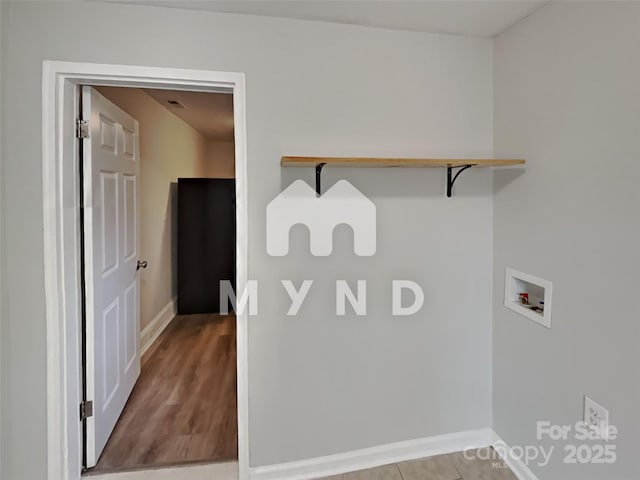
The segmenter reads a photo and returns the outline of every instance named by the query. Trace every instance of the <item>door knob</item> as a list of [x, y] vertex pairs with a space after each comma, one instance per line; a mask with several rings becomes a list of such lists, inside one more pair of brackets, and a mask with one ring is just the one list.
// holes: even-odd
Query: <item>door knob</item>
[[138, 260], [136, 270], [142, 269], [146, 269], [148, 264], [148, 262], [146, 261], [142, 261]]

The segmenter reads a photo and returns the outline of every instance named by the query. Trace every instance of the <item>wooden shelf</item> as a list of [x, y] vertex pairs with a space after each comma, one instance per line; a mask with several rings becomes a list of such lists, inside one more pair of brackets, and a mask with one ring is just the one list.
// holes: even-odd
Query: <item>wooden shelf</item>
[[[338, 167], [367, 168], [376, 168], [381, 167], [385, 168], [402, 167], [407, 168], [420, 167], [447, 168], [447, 197], [451, 197], [454, 183], [462, 172], [473, 167], [500, 167], [520, 165], [525, 164], [525, 160], [521, 159], [429, 159], [407, 158], [376, 158], [354, 157], [306, 157], [285, 156], [281, 158], [281, 167], [315, 167], [316, 173], [316, 195], [321, 196], [321, 175], [323, 167], [327, 166]], [[457, 170], [454, 175], [454, 168]]]
[[286, 167], [312, 167], [321, 164], [334, 167], [371, 168], [384, 167], [382, 168], [403, 167], [407, 168], [418, 167], [429, 167], [452, 168], [469, 166], [480, 167], [499, 167], [519, 165], [525, 164], [525, 160], [521, 159], [429, 159], [407, 158], [370, 158], [348, 157], [305, 157], [283, 156], [281, 159], [281, 166]]

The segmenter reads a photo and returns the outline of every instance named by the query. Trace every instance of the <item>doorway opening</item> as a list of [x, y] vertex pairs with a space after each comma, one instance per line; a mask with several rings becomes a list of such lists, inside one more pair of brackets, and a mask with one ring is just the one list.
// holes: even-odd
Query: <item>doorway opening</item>
[[[142, 289], [129, 283], [117, 300], [101, 304], [102, 310], [85, 319], [87, 328], [86, 352], [83, 343], [83, 297], [89, 313], [89, 288], [93, 288], [93, 301], [98, 297], [97, 292], [112, 292], [114, 285], [105, 280], [105, 273], [132, 266], [140, 274], [151, 270], [148, 259], [146, 271], [137, 244], [141, 239], [131, 205], [139, 207], [136, 171], [127, 166], [136, 155], [136, 123], [107, 121], [110, 114], [121, 109], [109, 101], [99, 132], [93, 135], [100, 148], [93, 150], [97, 166], [104, 151], [123, 152], [116, 165], [89, 172], [80, 169], [78, 139], [85, 129], [78, 99], [83, 86], [93, 85], [96, 98], [107, 98], [95, 89], [105, 87], [120, 87], [174, 91], [233, 95], [233, 137], [235, 160], [235, 213], [233, 278], [239, 291], [243, 291], [247, 280], [247, 219], [245, 105], [244, 75], [236, 73], [45, 61], [43, 67], [43, 169], [45, 268], [48, 367], [47, 371], [48, 477], [69, 480], [79, 480], [87, 458], [83, 432], [86, 421], [105, 414], [104, 401], [129, 397], [124, 386], [130, 376], [137, 378], [136, 363], [145, 365], [158, 351], [166, 356], [168, 349], [165, 339], [188, 324], [172, 322], [172, 307], [163, 312], [163, 320], [145, 331], [148, 337], [124, 334], [125, 317], [135, 317], [136, 301]], [[240, 311], [237, 315], [211, 322], [202, 313], [195, 329], [201, 332], [213, 322], [231, 352], [235, 346], [237, 382], [227, 380], [227, 389], [236, 390], [237, 414], [226, 415], [227, 427], [238, 429], [236, 446], [238, 479], [248, 479], [247, 315]], [[80, 371], [87, 351], [93, 358], [93, 365], [87, 360], [85, 369], [94, 373], [93, 391], [104, 405], [90, 404], [90, 391], [84, 388]], [[89, 242], [81, 219], [90, 224], [103, 239], [117, 238], [116, 244], [105, 242]], [[96, 220], [86, 215], [87, 200], [97, 201], [96, 205], [110, 204], [113, 208], [95, 214]], [[96, 363], [109, 364], [115, 357], [120, 364], [121, 370], [103, 369], [100, 377], [95, 376]], [[87, 184], [82, 179], [90, 178], [91, 194], [98, 191], [99, 199], [85, 197]], [[202, 409], [197, 420], [189, 419], [183, 425], [202, 425], [204, 416]], [[117, 319], [121, 330], [105, 329], [106, 321]], [[93, 438], [105, 438], [103, 423], [93, 431]], [[230, 353], [225, 356], [227, 369], [233, 361]], [[140, 363], [140, 347], [146, 347], [146, 351]], [[92, 252], [83, 251], [83, 246], [92, 245]], [[94, 443], [94, 460], [100, 456]], [[170, 282], [177, 291], [178, 278]], [[91, 271], [94, 279], [81, 277]], [[182, 463], [171, 460], [157, 465]], [[200, 462], [216, 462], [215, 457]], [[87, 259], [94, 264], [82, 266]], [[83, 156], [87, 148], [83, 138]], [[117, 343], [117, 348], [104, 348]], [[119, 342], [112, 342], [119, 335]]]
[[237, 461], [237, 427], [235, 315], [219, 301], [220, 282], [235, 284], [236, 242], [234, 114], [232, 94], [176, 90], [82, 85], [79, 90], [80, 129], [79, 150], [82, 200], [83, 300], [83, 467], [93, 473], [100, 473], [187, 464]]

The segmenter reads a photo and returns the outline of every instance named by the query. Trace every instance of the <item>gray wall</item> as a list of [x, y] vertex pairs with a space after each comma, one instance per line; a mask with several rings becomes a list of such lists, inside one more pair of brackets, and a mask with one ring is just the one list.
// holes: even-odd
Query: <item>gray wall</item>
[[[4, 308], [6, 304], [4, 297], [5, 273], [4, 254], [4, 250], [3, 246], [4, 240], [3, 234], [4, 230], [4, 206], [5, 204], [3, 196], [4, 160], [4, 144], [3, 140], [4, 132], [3, 128], [4, 122], [4, 110], [3, 93], [5, 80], [4, 75], [5, 68], [2, 59], [5, 58], [5, 50], [6, 42], [5, 38], [6, 30], [5, 25], [4, 4], [0, 1], [0, 320], [5, 318]], [[2, 446], [4, 426], [2, 412], [3, 414], [2, 404], [4, 381], [2, 363], [2, 355], [0, 350], [0, 477], [2, 479], [3, 465], [3, 450]], [[0, 349], [2, 348], [2, 339], [4, 336], [4, 322], [0, 321]]]
[[[231, 16], [181, 10], [80, 2], [20, 2], [9, 5], [8, 53], [1, 58], [8, 73], [3, 100], [10, 123], [5, 124], [7, 161], [3, 170], [5, 271], [11, 282], [5, 286], [8, 313], [2, 317], [2, 415], [6, 422], [2, 432], [3, 472], [10, 480], [41, 479], [45, 477], [46, 421], [46, 381], [43, 279], [41, 172], [41, 67], [43, 59], [146, 65], [246, 72], [249, 155], [249, 276], [260, 281], [260, 312], [250, 320], [249, 353], [251, 464], [255, 466], [319, 456], [403, 440], [490, 426], [492, 253], [492, 173], [479, 170], [463, 174], [453, 199], [444, 198], [445, 171], [441, 169], [403, 170], [327, 170], [325, 176], [326, 187], [343, 176], [373, 200], [378, 208], [378, 252], [374, 258], [354, 257], [348, 231], [337, 231], [334, 256], [311, 258], [303, 231], [295, 232], [290, 256], [270, 259], [265, 252], [265, 204], [297, 177], [313, 180], [313, 171], [279, 168], [281, 154], [303, 154], [401, 156], [492, 155], [492, 42], [488, 40], [265, 18]], [[335, 317], [335, 279], [369, 279], [368, 317]], [[390, 283], [393, 278], [416, 280], [425, 288], [424, 310], [412, 318], [390, 318]], [[316, 278], [316, 284], [297, 318], [287, 318], [288, 301], [279, 279]]]
[[[639, 320], [637, 268], [640, 263], [640, 223], [639, 219], [640, 135], [640, 3], [559, 2], [545, 7], [497, 38], [495, 45], [495, 151], [498, 156], [518, 155], [528, 159], [525, 175], [499, 171], [495, 173], [494, 256], [493, 411], [495, 429], [509, 445], [551, 445], [536, 440], [536, 420], [572, 425], [582, 418], [583, 394], [587, 394], [610, 410], [610, 420], [620, 431], [617, 446], [618, 461], [613, 465], [564, 465], [561, 443], [547, 468], [532, 468], [543, 480], [630, 480], [640, 478], [638, 457], [639, 419]], [[545, 328], [502, 307], [505, 267], [511, 267], [554, 281], [552, 330]]]

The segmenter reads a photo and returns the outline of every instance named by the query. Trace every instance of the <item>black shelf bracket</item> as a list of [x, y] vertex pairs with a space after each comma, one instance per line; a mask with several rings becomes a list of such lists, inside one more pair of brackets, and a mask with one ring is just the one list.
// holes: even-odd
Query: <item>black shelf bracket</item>
[[[478, 164], [467, 164], [469, 165], [451, 166], [447, 166], [447, 197], [452, 197], [453, 187], [456, 181], [462, 172], [477, 165]], [[326, 162], [316, 164], [315, 169], [315, 174], [316, 194], [319, 198], [322, 194], [322, 172], [323, 168], [326, 164]], [[454, 175], [454, 169], [457, 170]]]
[[[447, 197], [451, 198], [452, 194], [453, 187], [459, 175], [464, 171], [474, 166], [474, 164], [468, 164], [470, 165], [458, 166], [447, 166]], [[453, 174], [453, 169], [458, 169], [454, 176]]]
[[320, 163], [315, 166], [316, 175], [316, 194], [318, 197], [321, 196], [322, 192], [321, 187], [321, 176], [322, 170], [326, 163]]

